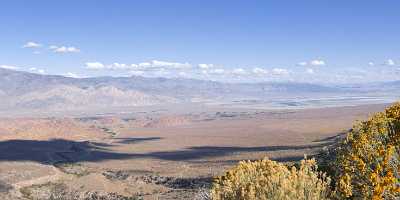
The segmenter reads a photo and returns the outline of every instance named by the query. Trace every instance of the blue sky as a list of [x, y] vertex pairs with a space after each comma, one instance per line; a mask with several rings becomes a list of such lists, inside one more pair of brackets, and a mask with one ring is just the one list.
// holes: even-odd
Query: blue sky
[[315, 0], [237, 1], [179, 0], [139, 1], [117, 0], [53, 1], [22, 1], [1, 1], [0, 8], [0, 66], [38, 73], [57, 74], [82, 77], [89, 76], [128, 76], [133, 75], [195, 78], [228, 81], [289, 81], [339, 83], [356, 82], [369, 82], [400, 79], [400, 26], [399, 1], [345, 0], [327, 1]]

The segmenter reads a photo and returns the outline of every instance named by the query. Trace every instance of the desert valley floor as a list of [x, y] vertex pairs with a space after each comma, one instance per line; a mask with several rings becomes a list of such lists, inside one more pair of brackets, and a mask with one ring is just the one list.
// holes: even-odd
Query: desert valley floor
[[383, 110], [385, 104], [348, 107], [304, 109], [300, 110], [269, 110], [236, 108], [200, 107], [173, 113], [166, 109], [160, 109], [120, 114], [106, 114], [93, 116], [43, 117], [28, 118], [24, 117], [0, 118], [0, 199], [42, 199], [46, 192], [58, 187], [77, 192], [89, 191], [103, 193], [114, 193], [126, 196], [139, 195], [146, 199], [195, 199], [198, 191], [209, 186], [213, 176], [218, 175], [241, 160], [261, 159], [265, 157], [286, 162], [296, 161], [303, 158], [305, 154], [312, 156], [330, 143], [339, 135], [350, 129], [354, 120], [364, 119], [373, 112]]

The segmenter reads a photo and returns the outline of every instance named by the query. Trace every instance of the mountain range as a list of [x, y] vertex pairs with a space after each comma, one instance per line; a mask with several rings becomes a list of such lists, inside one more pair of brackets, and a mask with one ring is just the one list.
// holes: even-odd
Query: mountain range
[[159, 78], [151, 78], [138, 76], [126, 77], [105, 77], [83, 78], [73, 78], [56, 75], [44, 75], [5, 69], [0, 69], [0, 110], [56, 110], [103, 109], [118, 107], [128, 107], [197, 102], [221, 101], [228, 102], [240, 99], [250, 99], [267, 100], [287, 98], [333, 97], [332, 96], [378, 95], [399, 94], [400, 88], [400, 81], [396, 82], [350, 85], [332, 85], [328, 86], [308, 83], [272, 83], [268, 82], [262, 83], [226, 83], [211, 81], [179, 78], [175, 79]]

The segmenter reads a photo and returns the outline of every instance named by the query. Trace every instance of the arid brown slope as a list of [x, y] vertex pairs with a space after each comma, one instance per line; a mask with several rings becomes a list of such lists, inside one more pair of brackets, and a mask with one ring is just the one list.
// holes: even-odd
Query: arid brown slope
[[31, 140], [41, 140], [52, 139], [59, 138], [57, 139], [76, 140], [84, 140], [95, 139], [105, 136], [101, 131], [72, 119], [66, 118], [57, 119], [53, 118], [36, 119], [32, 118], [4, 119], [0, 119], [0, 140], [20, 139]]

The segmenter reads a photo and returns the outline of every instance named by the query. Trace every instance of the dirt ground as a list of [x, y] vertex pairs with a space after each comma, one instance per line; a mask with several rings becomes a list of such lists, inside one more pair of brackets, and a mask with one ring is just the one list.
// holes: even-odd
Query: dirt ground
[[111, 195], [110, 199], [122, 199], [129, 196], [139, 196], [144, 199], [195, 199], [201, 189], [209, 187], [213, 176], [219, 175], [225, 170], [231, 167], [241, 160], [252, 160], [266, 157], [283, 162], [291, 162], [301, 160], [305, 154], [311, 156], [333, 141], [334, 137], [347, 131], [355, 120], [365, 119], [371, 112], [381, 111], [386, 105], [363, 105], [365, 106], [295, 110], [272, 110], [212, 108], [187, 110], [186, 112], [174, 113], [162, 111], [152, 111], [136, 113], [128, 113], [123, 115], [91, 116], [68, 118], [0, 118], [0, 199], [47, 199], [54, 192], [63, 194], [71, 191], [76, 194], [93, 192], [97, 195]]

